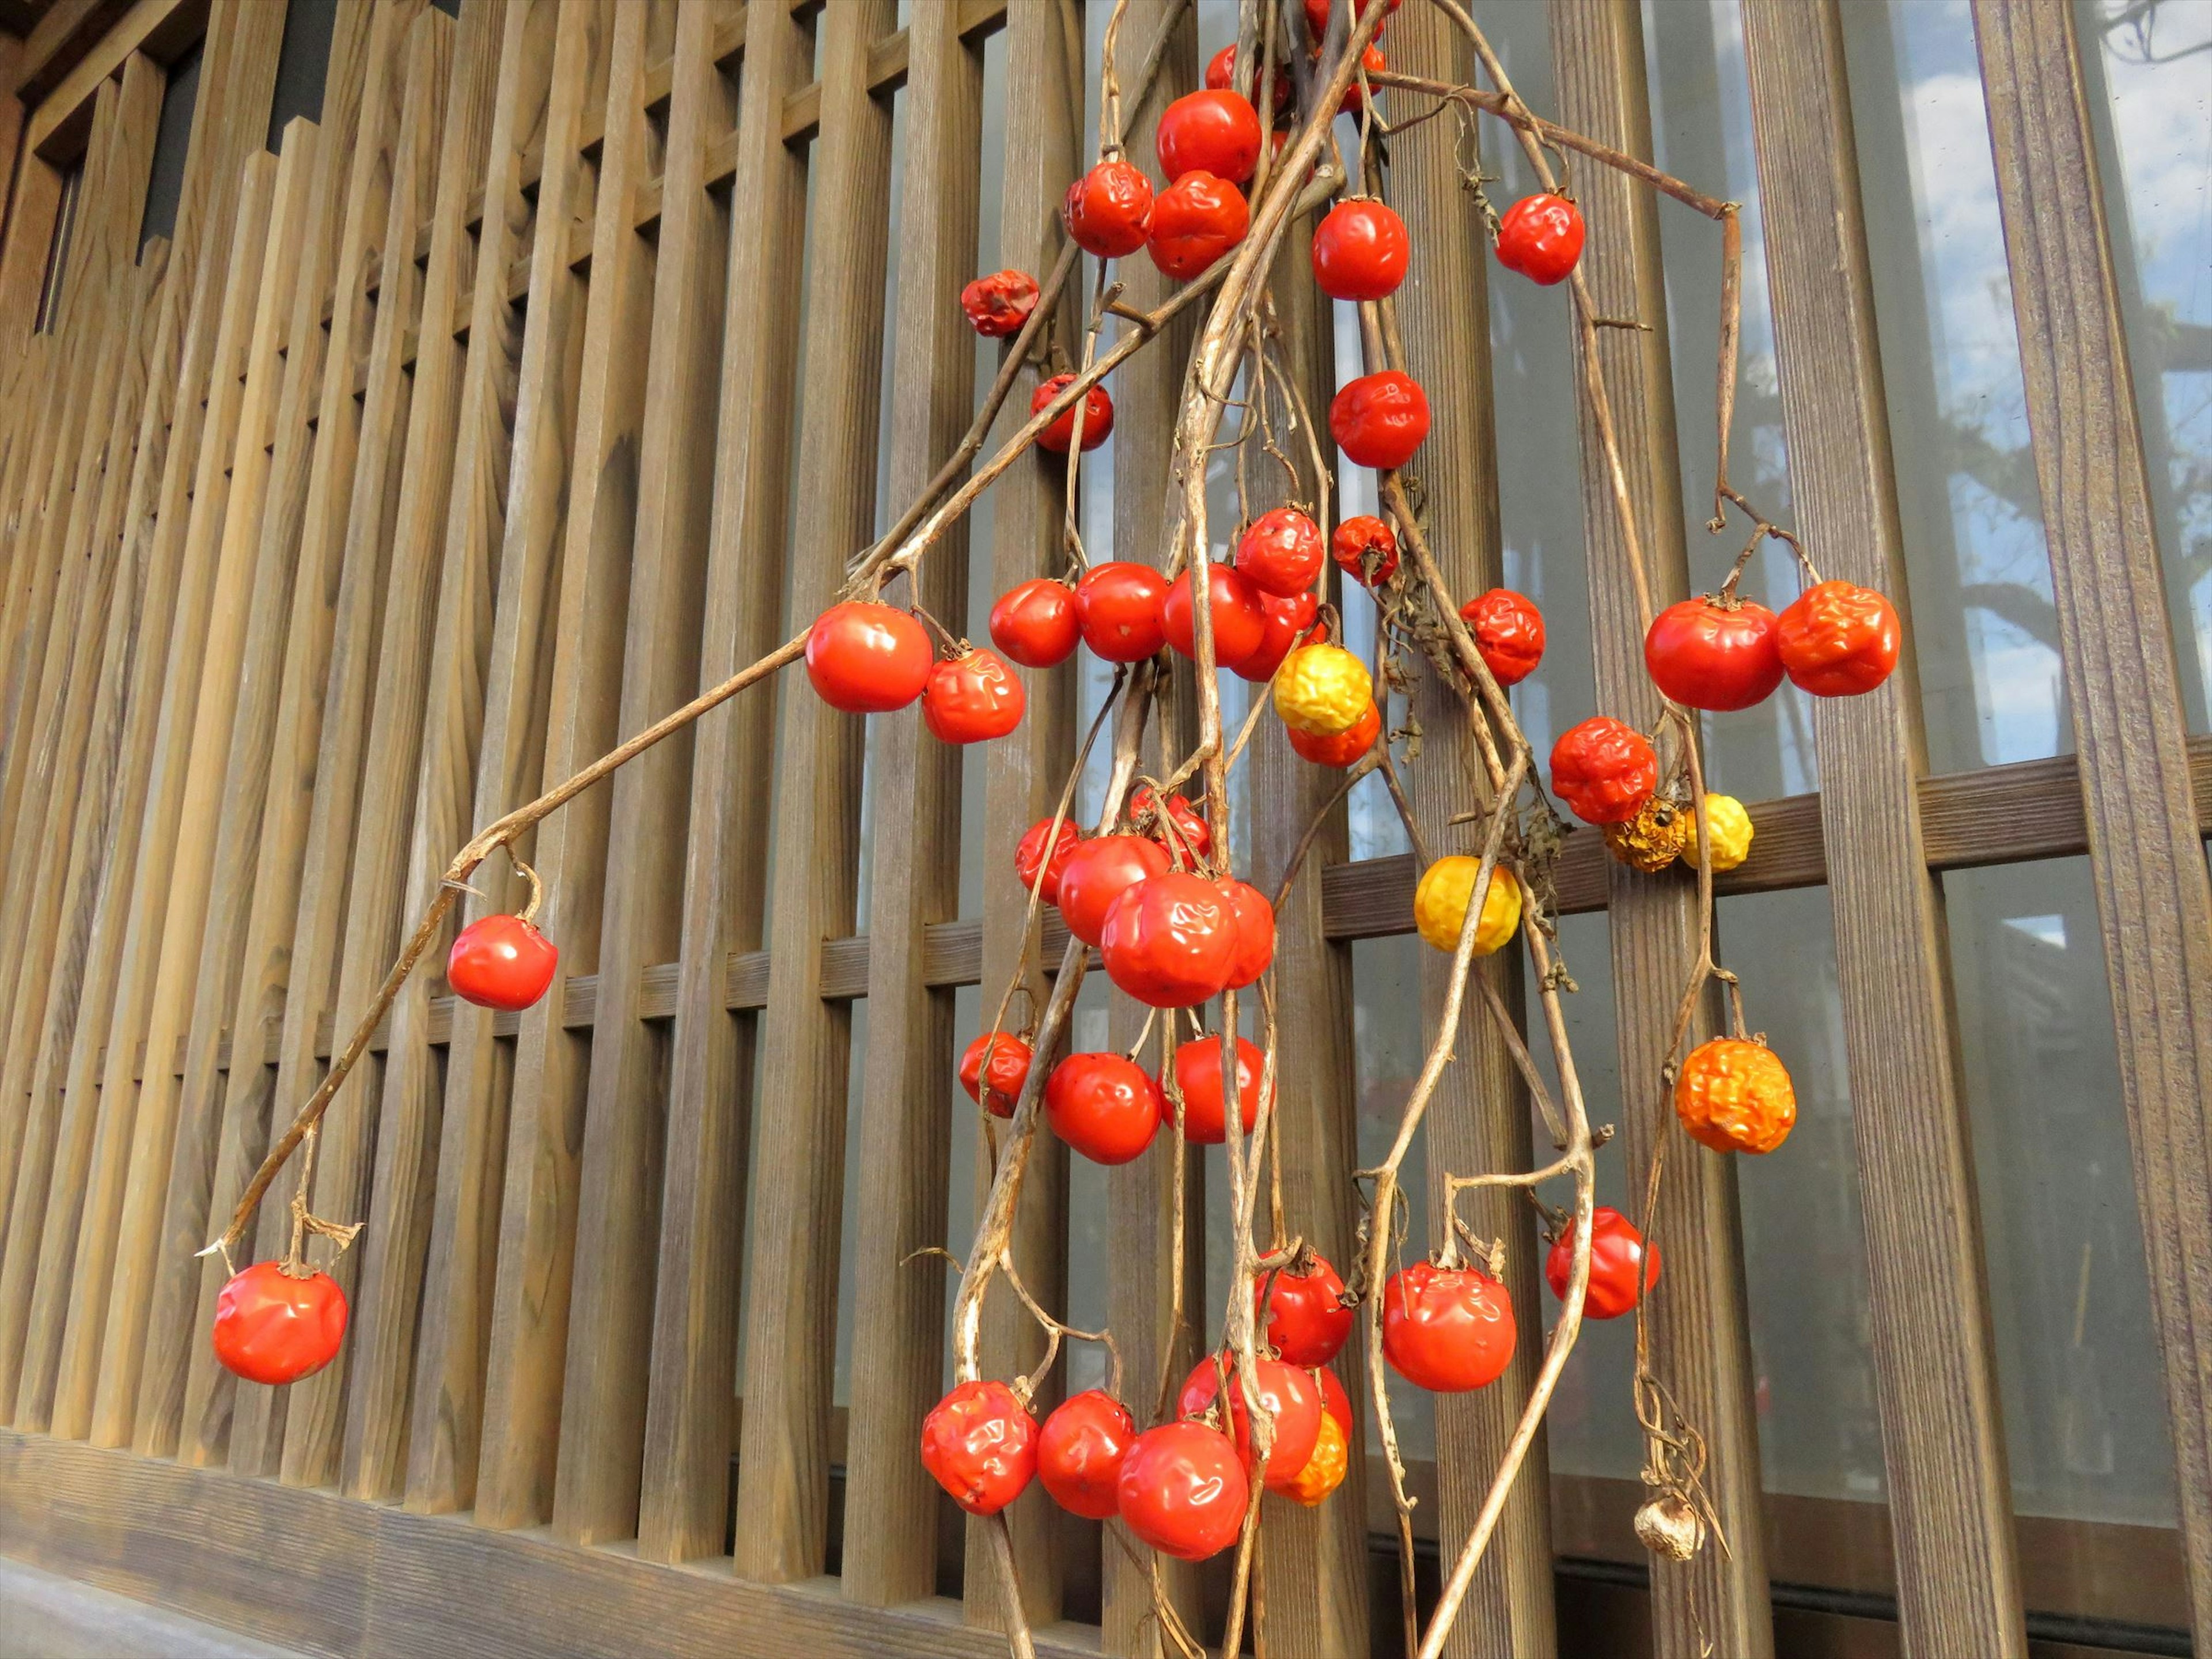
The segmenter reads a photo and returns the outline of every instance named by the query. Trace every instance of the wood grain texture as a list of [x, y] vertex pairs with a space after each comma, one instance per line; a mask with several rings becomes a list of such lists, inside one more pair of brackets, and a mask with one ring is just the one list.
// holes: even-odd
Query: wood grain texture
[[[1617, 864], [1608, 869], [1616, 1030], [1629, 1190], [1640, 1192], [1656, 1147], [1666, 1144], [1664, 1201], [1656, 1235], [1671, 1263], [1668, 1293], [1649, 1309], [1654, 1369], [1710, 1449], [1705, 1481], [1734, 1553], [1708, 1547], [1690, 1562], [1653, 1566], [1653, 1650], [1658, 1659], [1696, 1659], [1710, 1651], [1761, 1659], [1773, 1650], [1759, 1521], [1761, 1487], [1734, 1167], [1724, 1158], [1676, 1133], [1661, 1082], [1681, 987], [1698, 955], [1694, 887], [1654, 884]], [[1651, 331], [1605, 329], [1599, 348], [1656, 606], [1685, 596], [1687, 581], [1656, 202], [1651, 193], [1610, 170], [1587, 167], [1571, 173], [1592, 234], [1581, 268], [1600, 315], [1638, 317]], [[1652, 153], [1643, 29], [1634, 0], [1553, 0], [1551, 35], [1560, 120], [1635, 155]], [[1643, 662], [1644, 620], [1604, 461], [1585, 401], [1582, 409], [1583, 495], [1598, 707], [1643, 730], [1652, 726], [1659, 707]]]
[[[1880, 690], [1865, 697], [1816, 699], [1814, 710], [1853, 1124], [1868, 1249], [1869, 1292], [1904, 1641], [1915, 1655], [2023, 1653], [2026, 1644], [1974, 1172], [1956, 1066], [1948, 945], [1940, 889], [1923, 852], [1917, 781], [1925, 764], [1917, 678], [1910, 662]], [[1828, 575], [1904, 594], [1906, 582], [1838, 9], [1745, 0], [1745, 36], [1790, 488], [1799, 531]]]
[[2144, 1234], [2162, 1353], [2197, 1644], [2212, 1644], [2212, 894], [2194, 805], [2172, 635], [2153, 620], [2163, 614], [2163, 585], [2132, 375], [2123, 334], [2099, 164], [2085, 104], [2074, 14], [2050, 0], [1977, 0], [1974, 13], [2012, 282], [2030, 429], [2054, 584], [2069, 696], [2081, 750], [2082, 793]]

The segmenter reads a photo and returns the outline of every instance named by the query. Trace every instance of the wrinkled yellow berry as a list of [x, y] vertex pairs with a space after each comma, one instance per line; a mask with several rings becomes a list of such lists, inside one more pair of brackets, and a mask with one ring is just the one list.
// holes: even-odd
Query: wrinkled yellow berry
[[1662, 796], [1653, 796], [1626, 823], [1603, 825], [1603, 834], [1609, 849], [1617, 860], [1646, 873], [1654, 873], [1672, 865], [1681, 855], [1692, 830], [1688, 817]]
[[[1419, 935], [1436, 949], [1455, 953], [1480, 865], [1479, 858], [1449, 854], [1433, 862], [1419, 879], [1414, 899], [1414, 915]], [[1495, 867], [1475, 933], [1474, 951], [1477, 957], [1493, 953], [1511, 939], [1518, 925], [1522, 908], [1522, 892], [1510, 872]]]
[[1294, 648], [1285, 659], [1273, 678], [1273, 695], [1276, 712], [1289, 727], [1313, 735], [1329, 736], [1347, 731], [1358, 723], [1373, 700], [1371, 678], [1367, 670], [1352, 653], [1336, 645], [1319, 643]]
[[[1729, 871], [1743, 864], [1747, 858], [1754, 830], [1746, 808], [1736, 798], [1711, 792], [1704, 797], [1706, 831], [1711, 845], [1714, 872]], [[1698, 842], [1693, 828], [1686, 839], [1682, 857], [1694, 867], [1698, 864]]]

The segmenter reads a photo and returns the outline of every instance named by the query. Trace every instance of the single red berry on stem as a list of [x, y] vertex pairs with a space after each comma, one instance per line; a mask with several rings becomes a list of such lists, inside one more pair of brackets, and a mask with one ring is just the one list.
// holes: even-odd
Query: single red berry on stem
[[1372, 198], [1355, 198], [1340, 203], [1328, 214], [1314, 234], [1310, 252], [1317, 285], [1332, 298], [1348, 301], [1379, 301], [1393, 294], [1404, 280], [1409, 260], [1410, 241], [1403, 219], [1384, 203]]
[[1427, 398], [1413, 378], [1394, 369], [1358, 377], [1341, 388], [1333, 398], [1328, 416], [1332, 437], [1346, 457], [1358, 465], [1384, 471], [1402, 466], [1419, 448], [1429, 431], [1431, 417]]
[[[1642, 1267], [1642, 1289], [1647, 1291], [1656, 1285], [1662, 1268], [1657, 1244], [1646, 1243], [1639, 1231], [1618, 1209], [1601, 1206], [1593, 1211], [1590, 1266], [1583, 1307], [1586, 1318], [1613, 1319], [1632, 1311], [1639, 1300], [1638, 1268]], [[1546, 1278], [1555, 1296], [1565, 1301], [1571, 1283], [1573, 1249], [1571, 1227], [1553, 1243], [1546, 1259]]]
[[885, 713], [908, 706], [921, 695], [936, 660], [923, 626], [907, 611], [878, 602], [847, 601], [833, 605], [817, 618], [809, 632], [805, 654], [810, 682], [826, 702], [847, 713]]
[[558, 950], [532, 922], [514, 915], [494, 915], [468, 925], [457, 936], [448, 958], [447, 980], [456, 995], [478, 1006], [502, 1011], [520, 1011], [535, 1004], [550, 985], [557, 967]]
[[[1273, 1441], [1261, 1476], [1270, 1485], [1293, 1477], [1311, 1456], [1323, 1413], [1320, 1386], [1304, 1371], [1279, 1359], [1261, 1358], [1254, 1371], [1261, 1403], [1274, 1415]], [[1209, 1356], [1200, 1360], [1186, 1378], [1178, 1398], [1178, 1409], [1184, 1418], [1199, 1418], [1214, 1406], [1220, 1381], [1214, 1358]], [[1249, 1468], [1252, 1458], [1249, 1416], [1233, 1357], [1223, 1367], [1229, 1377], [1229, 1424], [1231, 1437], [1241, 1461]]]
[[[1017, 848], [1014, 862], [1016, 873], [1025, 893], [1036, 890], [1040, 866], [1045, 865], [1046, 840], [1052, 834], [1052, 818], [1040, 819], [1025, 832]], [[1071, 820], [1061, 820], [1058, 836], [1054, 839], [1048, 867], [1045, 868], [1042, 895], [1045, 902], [1058, 904], [1060, 878], [1067, 862], [1084, 839], [1079, 828]]]
[[1085, 1053], [1067, 1056], [1048, 1076], [1044, 1100], [1047, 1120], [1056, 1135], [1071, 1148], [1100, 1164], [1118, 1165], [1129, 1162], [1147, 1150], [1162, 1121], [1165, 1106], [1153, 1079], [1133, 1061], [1118, 1054]]
[[1063, 204], [1062, 221], [1072, 240], [1087, 252], [1102, 258], [1115, 258], [1132, 253], [1146, 244], [1148, 216], [1154, 201], [1151, 180], [1139, 167], [1116, 157], [1099, 162], [1070, 186]]
[[[1357, 116], [1364, 110], [1365, 96], [1360, 79], [1356, 75], [1347, 86], [1340, 105], [1340, 112]], [[1362, 52], [1361, 67], [1370, 77], [1378, 75], [1387, 69], [1387, 59], [1379, 46], [1370, 45]]]
[[1261, 645], [1252, 655], [1236, 665], [1234, 672], [1249, 681], [1260, 684], [1269, 682], [1289, 651], [1314, 632], [1320, 602], [1317, 594], [1309, 589], [1288, 599], [1264, 593], [1260, 598], [1266, 624]]
[[1164, 575], [1151, 566], [1125, 562], [1112, 562], [1094, 565], [1078, 583], [1075, 592], [1078, 620], [1085, 643], [1094, 654], [1108, 661], [1121, 663], [1140, 661], [1159, 650], [1166, 640], [1160, 611], [1170, 585]]
[[1007, 270], [972, 279], [963, 289], [959, 301], [969, 324], [977, 334], [988, 337], [1006, 337], [1018, 333], [1034, 311], [1041, 294], [1038, 283], [1026, 271]]
[[922, 697], [923, 718], [932, 733], [943, 742], [962, 744], [1006, 736], [1018, 725], [1026, 701], [1020, 679], [994, 652], [972, 648], [957, 659], [939, 663], [932, 672]]
[[1199, 276], [1244, 239], [1249, 222], [1249, 205], [1236, 185], [1205, 171], [1191, 171], [1181, 176], [1155, 199], [1149, 224], [1148, 247], [1155, 264], [1164, 274], [1180, 281]]
[[1036, 1469], [1036, 1422], [1006, 1383], [988, 1380], [959, 1383], [926, 1417], [921, 1437], [921, 1459], [932, 1475], [968, 1512], [983, 1516], [997, 1514], [1022, 1493]]
[[1071, 655], [1081, 638], [1073, 591], [1064, 582], [1052, 578], [1035, 578], [1015, 586], [994, 602], [988, 623], [994, 643], [1007, 657], [1026, 667], [1042, 668], [1053, 667]]
[[1194, 874], [1174, 871], [1135, 883], [1127, 888], [1105, 916], [1099, 941], [1109, 979], [1118, 989], [1152, 1007], [1173, 1009], [1194, 1006], [1220, 993], [1237, 957], [1238, 933], [1236, 913], [1214, 882]]
[[1584, 245], [1585, 228], [1583, 216], [1572, 202], [1555, 194], [1540, 193], [1522, 198], [1509, 210], [1501, 222], [1496, 248], [1500, 263], [1542, 285], [1553, 285], [1567, 277], [1574, 269]]
[[[1225, 1141], [1225, 1110], [1222, 1082], [1220, 1037], [1218, 1033], [1206, 1033], [1180, 1044], [1172, 1060], [1176, 1085], [1183, 1099], [1184, 1138], [1193, 1144], [1219, 1145]], [[1242, 1130], [1249, 1134], [1257, 1121], [1264, 1055], [1256, 1045], [1240, 1036], [1237, 1040], [1237, 1083]], [[1164, 1101], [1163, 1124], [1171, 1127], [1175, 1118], [1172, 1101]]]
[[1229, 1438], [1202, 1424], [1176, 1421], [1140, 1434], [1124, 1457], [1118, 1490], [1119, 1513], [1123, 1522], [1144, 1544], [1182, 1560], [1200, 1561], [1217, 1554], [1237, 1541], [1249, 1495], [1249, 1479]]
[[1226, 982], [1227, 988], [1242, 989], [1256, 981], [1271, 964], [1276, 940], [1276, 925], [1273, 908], [1267, 896], [1249, 884], [1237, 878], [1224, 878], [1216, 884], [1236, 915], [1237, 941]]
[[1595, 824], [1621, 823], [1633, 817], [1658, 787], [1657, 758], [1647, 739], [1619, 720], [1595, 715], [1567, 730], [1556, 742], [1550, 758], [1553, 791], [1583, 821]]
[[[1224, 47], [1209, 60], [1204, 76], [1204, 83], [1208, 89], [1233, 90], [1236, 68], [1236, 47], [1233, 44]], [[1273, 106], [1279, 115], [1290, 102], [1294, 89], [1286, 67], [1278, 63], [1273, 82]], [[1255, 93], [1259, 87], [1262, 72], [1256, 70], [1252, 81]]]
[[1207, 88], [1176, 98], [1161, 115], [1156, 132], [1157, 152], [1163, 174], [1173, 182], [1193, 172], [1202, 172], [1234, 185], [1244, 183], [1255, 170], [1262, 138], [1261, 124], [1251, 103], [1236, 91]]
[[1117, 1514], [1120, 1475], [1127, 1451], [1137, 1437], [1134, 1422], [1127, 1410], [1103, 1389], [1089, 1389], [1073, 1395], [1049, 1415], [1040, 1431], [1037, 1447], [1037, 1476], [1046, 1490], [1063, 1509], [1091, 1520], [1106, 1520]]
[[[1209, 581], [1211, 617], [1217, 665], [1233, 669], [1255, 653], [1265, 641], [1266, 620], [1259, 591], [1233, 567], [1209, 561], [1206, 567]], [[1195, 623], [1188, 569], [1172, 582], [1161, 605], [1161, 622], [1167, 643], [1180, 654], [1195, 659]]]
[[1283, 1360], [1295, 1366], [1325, 1367], [1343, 1346], [1354, 1323], [1354, 1310], [1342, 1305], [1340, 1299], [1345, 1287], [1340, 1273], [1324, 1259], [1314, 1254], [1302, 1268], [1296, 1264], [1274, 1274], [1263, 1298], [1261, 1284], [1255, 1285], [1255, 1314], [1263, 1340], [1274, 1346]]
[[1662, 694], [1689, 707], [1708, 711], [1731, 711], [1752, 707], [1771, 695], [1783, 678], [1784, 667], [1778, 647], [1775, 614], [1756, 603], [1701, 598], [1682, 600], [1660, 612], [1647, 632], [1644, 653], [1649, 673]]
[[1416, 1385], [1439, 1393], [1470, 1391], [1487, 1385], [1503, 1373], [1514, 1352], [1516, 1328], [1510, 1298], [1499, 1282], [1475, 1267], [1448, 1268], [1419, 1261], [1391, 1275], [1383, 1290], [1383, 1346], [1386, 1358], [1400, 1374]]
[[1362, 514], [1340, 521], [1331, 538], [1332, 556], [1340, 568], [1370, 589], [1388, 581], [1398, 568], [1399, 552], [1396, 538], [1389, 526], [1377, 516]]
[[[1036, 441], [1040, 448], [1063, 455], [1076, 443], [1077, 408], [1083, 410], [1082, 450], [1087, 453], [1103, 445], [1112, 431], [1114, 414], [1111, 400], [1103, 386], [1092, 386], [1079, 404], [1072, 404], [1042, 428]], [[1033, 392], [1030, 409], [1032, 416], [1041, 413], [1075, 380], [1073, 374], [1060, 374], [1041, 383]]]
[[[1033, 1059], [1031, 1046], [1019, 1036], [1001, 1032], [986, 1033], [974, 1039], [964, 1052], [957, 1072], [963, 1086], [971, 1097], [1000, 1119], [1012, 1117]], [[986, 1049], [990, 1054], [986, 1066]]]
[[1086, 839], [1067, 857], [1060, 876], [1059, 906], [1070, 933], [1087, 945], [1099, 945], [1108, 912], [1127, 888], [1139, 881], [1167, 872], [1172, 867], [1170, 854], [1157, 840], [1133, 834], [1117, 834]]
[[1461, 613], [1474, 635], [1478, 651], [1498, 684], [1509, 687], [1522, 681], [1540, 665], [1547, 636], [1540, 611], [1524, 596], [1511, 590], [1496, 587], [1462, 605]]
[[219, 1363], [249, 1381], [274, 1386], [292, 1382], [319, 1370], [337, 1354], [347, 1324], [348, 1304], [340, 1286], [320, 1271], [294, 1277], [276, 1260], [254, 1264], [234, 1275], [219, 1292], [211, 1334]]
[[[1211, 848], [1211, 831], [1186, 797], [1179, 793], [1169, 796], [1166, 811], [1182, 846], [1170, 848], [1172, 854], [1180, 854], [1186, 847], [1189, 854], [1202, 858]], [[1127, 808], [1133, 823], [1158, 811], [1150, 786], [1139, 785], [1131, 792]], [[1164, 845], [1170, 840], [1165, 831], [1160, 832]]]
[[1792, 683], [1811, 694], [1824, 696], [1862, 695], [1880, 686], [1895, 668], [1900, 647], [1901, 625], [1893, 604], [1879, 591], [1840, 580], [1826, 580], [1809, 587], [1782, 613], [1778, 622], [1778, 644], [1782, 663]]
[[1262, 594], [1291, 599], [1311, 587], [1322, 569], [1326, 554], [1320, 528], [1309, 515], [1293, 507], [1277, 507], [1263, 514], [1248, 527], [1237, 543], [1234, 568]]

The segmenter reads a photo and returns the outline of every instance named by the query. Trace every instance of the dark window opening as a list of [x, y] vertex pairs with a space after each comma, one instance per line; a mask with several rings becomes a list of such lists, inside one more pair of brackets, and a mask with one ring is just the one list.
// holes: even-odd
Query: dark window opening
[[202, 60], [202, 49], [197, 46], [171, 67], [162, 102], [137, 247], [142, 255], [149, 240], [173, 234], [189, 148]]
[[283, 128], [295, 118], [319, 118], [338, 0], [292, 0], [286, 10], [267, 141], [269, 149], [278, 150]]

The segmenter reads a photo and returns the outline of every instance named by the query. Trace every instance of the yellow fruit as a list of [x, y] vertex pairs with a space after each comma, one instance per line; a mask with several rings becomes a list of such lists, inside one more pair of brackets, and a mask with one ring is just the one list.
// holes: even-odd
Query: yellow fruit
[[1357, 657], [1340, 646], [1322, 643], [1296, 647], [1285, 659], [1273, 679], [1273, 696], [1276, 711], [1288, 726], [1313, 735], [1328, 736], [1343, 732], [1358, 724], [1373, 700], [1371, 678]]
[[1789, 1134], [1797, 1115], [1793, 1084], [1783, 1063], [1762, 1042], [1716, 1037], [1699, 1045], [1685, 1060], [1675, 1085], [1674, 1103], [1680, 1119], [1690, 1136], [1716, 1151], [1767, 1153], [1779, 1146]]
[[1344, 1433], [1333, 1416], [1324, 1411], [1314, 1451], [1299, 1472], [1274, 1489], [1309, 1507], [1317, 1506], [1343, 1482], [1348, 1469], [1348, 1450]]
[[[1741, 801], [1725, 794], [1709, 793], [1705, 796], [1705, 815], [1712, 857], [1712, 869], [1717, 872], [1730, 871], [1747, 861], [1753, 834], [1753, 825]], [[1698, 864], [1698, 848], [1694, 826], [1691, 826], [1681, 856], [1694, 867]]]
[[[1433, 862], [1420, 878], [1414, 898], [1414, 914], [1419, 935], [1436, 949], [1455, 953], [1481, 862], [1478, 858], [1449, 854]], [[1513, 876], [1503, 867], [1494, 869], [1475, 935], [1474, 951], [1477, 957], [1493, 953], [1511, 939], [1517, 927], [1522, 906], [1521, 891]]]
[[1625, 823], [1604, 825], [1603, 835], [1615, 859], [1648, 874], [1663, 870], [1680, 858], [1692, 827], [1686, 813], [1662, 796], [1655, 796], [1644, 802], [1633, 817]]

